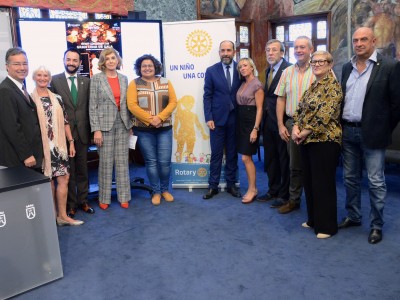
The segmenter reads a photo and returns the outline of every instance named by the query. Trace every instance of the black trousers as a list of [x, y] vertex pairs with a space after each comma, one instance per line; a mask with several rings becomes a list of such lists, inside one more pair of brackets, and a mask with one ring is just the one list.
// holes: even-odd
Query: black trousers
[[303, 180], [307, 206], [308, 221], [307, 222], [309, 226], [313, 227], [316, 234], [321, 233], [333, 235], [337, 233], [337, 203], [336, 180], [336, 169], [340, 152], [340, 144], [333, 142], [319, 142], [317, 143], [309, 143], [300, 146], [301, 150], [303, 169]]
[[286, 142], [281, 139], [279, 132], [268, 128], [268, 124], [265, 124], [263, 131], [263, 136], [264, 156], [268, 180], [269, 193], [274, 196], [287, 200], [289, 199], [289, 183], [290, 179], [289, 160], [289, 156]]
[[81, 205], [87, 203], [88, 191], [88, 176], [87, 159], [88, 145], [81, 142], [78, 137], [74, 142], [76, 153], [75, 157], [69, 159], [70, 165], [70, 176], [68, 186], [68, 194], [67, 207], [70, 209], [76, 208]]

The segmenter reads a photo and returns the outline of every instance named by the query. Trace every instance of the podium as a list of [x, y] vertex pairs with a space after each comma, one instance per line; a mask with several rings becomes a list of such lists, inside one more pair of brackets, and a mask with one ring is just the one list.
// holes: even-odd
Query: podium
[[23, 167], [13, 167], [15, 168], [0, 169], [0, 275], [0, 299], [5, 299], [54, 280], [63, 277], [61, 260], [51, 188], [49, 178], [30, 169]]

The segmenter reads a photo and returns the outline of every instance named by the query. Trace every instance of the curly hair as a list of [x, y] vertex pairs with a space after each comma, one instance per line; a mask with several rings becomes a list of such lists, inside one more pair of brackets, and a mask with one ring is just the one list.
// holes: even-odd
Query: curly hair
[[161, 75], [163, 68], [162, 63], [153, 56], [154, 55], [149, 54], [145, 54], [138, 58], [134, 64], [134, 69], [136, 73], [139, 77], [142, 77], [141, 68], [142, 62], [145, 60], [150, 60], [153, 62], [155, 69], [155, 75]]

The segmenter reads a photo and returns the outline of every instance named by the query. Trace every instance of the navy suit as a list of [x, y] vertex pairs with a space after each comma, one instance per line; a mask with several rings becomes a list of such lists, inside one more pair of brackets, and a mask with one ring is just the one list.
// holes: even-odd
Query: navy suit
[[210, 131], [211, 156], [210, 167], [209, 186], [213, 189], [217, 189], [219, 184], [224, 147], [226, 156], [225, 175], [228, 187], [233, 187], [236, 181], [237, 163], [237, 156], [235, 136], [235, 118], [236, 94], [241, 84], [237, 68], [237, 62], [233, 63], [233, 70], [230, 70], [232, 78], [232, 83], [230, 91], [228, 85], [223, 65], [220, 61], [207, 69], [205, 74], [204, 95], [203, 97], [204, 105], [205, 122], [214, 121], [215, 129]]
[[41, 168], [43, 157], [43, 148], [40, 129], [37, 115], [36, 106], [32, 100], [28, 103], [24, 94], [16, 84], [7, 77], [0, 85], [0, 162], [1, 166], [11, 167], [24, 165], [24, 160], [33, 155], [36, 161], [36, 168]]
[[[289, 200], [289, 181], [290, 177], [289, 166], [289, 156], [286, 142], [280, 137], [277, 122], [276, 110], [277, 96], [274, 92], [284, 69], [291, 65], [284, 58], [271, 83], [269, 89], [267, 83], [265, 84], [264, 93], [265, 97], [264, 99], [263, 132], [263, 138], [264, 152], [265, 166], [268, 176], [268, 185], [269, 189], [268, 193], [273, 196], [281, 198], [285, 200]], [[269, 76], [270, 68], [266, 70], [266, 79]]]

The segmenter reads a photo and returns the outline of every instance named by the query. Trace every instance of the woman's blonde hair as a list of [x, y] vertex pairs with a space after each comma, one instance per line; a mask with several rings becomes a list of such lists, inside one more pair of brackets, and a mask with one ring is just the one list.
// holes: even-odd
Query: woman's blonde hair
[[316, 51], [311, 54], [311, 61], [315, 55], [321, 55], [325, 56], [328, 63], [332, 63], [333, 61], [333, 57], [329, 52], [322, 50], [318, 50], [320, 51]]
[[250, 64], [253, 69], [253, 74], [254, 76], [258, 76], [258, 72], [253, 60], [250, 58], [241, 58], [238, 63], [237, 68], [237, 69], [239, 73], [239, 78], [242, 79], [242, 77], [239, 70], [240, 62], [245, 61], [246, 61]]
[[107, 48], [101, 51], [99, 59], [98, 66], [101, 71], [103, 71], [106, 69], [105, 64], [106, 60], [106, 56], [110, 55], [111, 54], [115, 54], [115, 57], [116, 55], [118, 61], [117, 68], [118, 69], [120, 68], [122, 64], [122, 60], [119, 54], [115, 49], [110, 47], [111, 48]]

